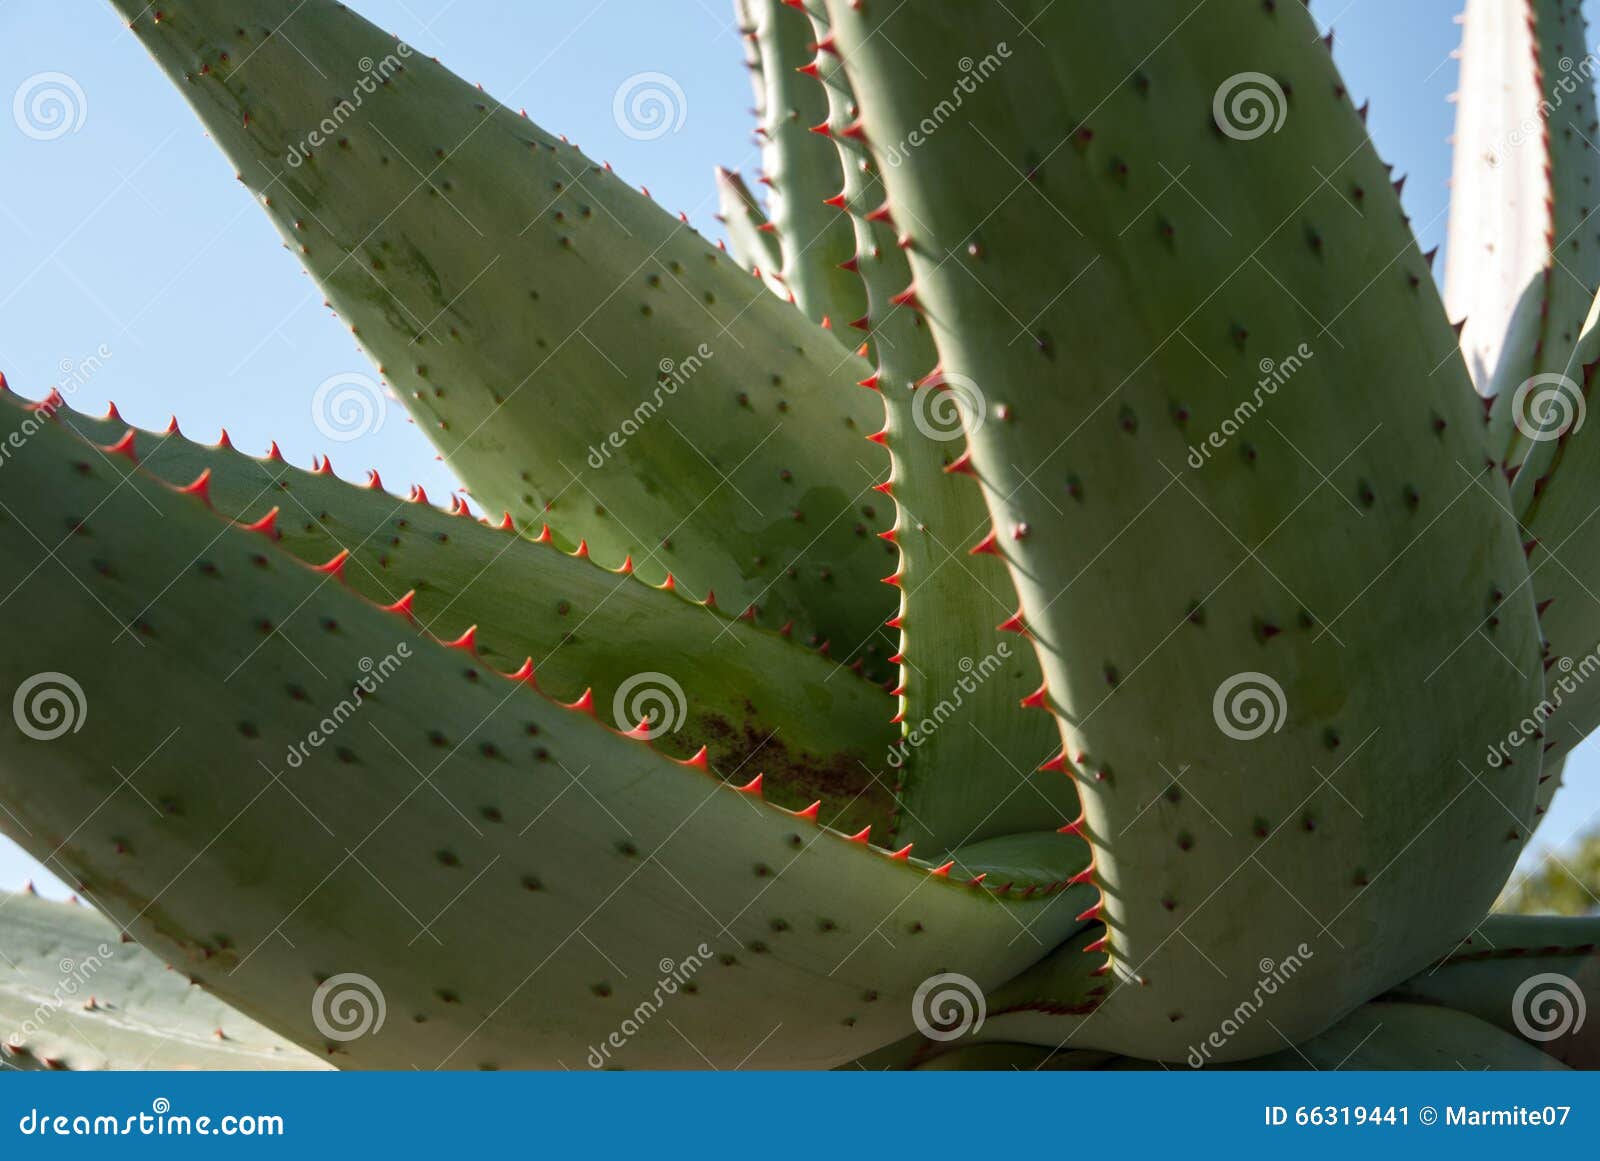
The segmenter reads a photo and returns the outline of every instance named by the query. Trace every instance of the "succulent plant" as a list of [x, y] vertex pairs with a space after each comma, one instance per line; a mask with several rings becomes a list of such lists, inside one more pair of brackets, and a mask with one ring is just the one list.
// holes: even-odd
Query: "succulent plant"
[[[1600, 441], [1581, 421], [1596, 354], [1593, 94], [1581, 14], [1572, 0], [1468, 0], [1448, 315], [1384, 166], [1303, 4], [1045, 1], [737, 0], [770, 196], [719, 170], [724, 251], [600, 164], [331, 0], [114, 0], [471, 497], [448, 509], [290, 464], [70, 410], [59, 396], [0, 407], [0, 584], [14, 613], [0, 678], [15, 695], [0, 777], [3, 830], [69, 878], [140, 951], [124, 988], [157, 956], [222, 1003], [141, 997], [211, 1066], [225, 1020], [253, 1063], [316, 1064], [277, 1036], [343, 1067], [694, 1067], [1589, 1066], [1600, 1042], [1583, 1030], [1600, 921], [1488, 915], [1577, 741], [1600, 722], [1600, 523], [1589, 519]], [[82, 915], [18, 899], [1, 916], [85, 940]], [[87, 1063], [139, 1063], [134, 1034]]]

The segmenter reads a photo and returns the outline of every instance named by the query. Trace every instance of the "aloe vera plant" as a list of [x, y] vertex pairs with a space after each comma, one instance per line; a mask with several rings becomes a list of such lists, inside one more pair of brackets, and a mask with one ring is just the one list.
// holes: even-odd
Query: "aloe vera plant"
[[[341, 1067], [1471, 1067], [1592, 1066], [1596, 921], [1488, 916], [1576, 741], [1600, 723], [1599, 525], [1587, 519], [1600, 445], [1580, 421], [1594, 364], [1593, 94], [1575, 2], [1468, 3], [1448, 315], [1386, 171], [1303, 5], [1141, 3], [737, 0], [770, 197], [718, 171], [725, 251], [586, 155], [331, 0], [113, 0], [483, 513], [259, 457], [9, 394], [1, 411], [0, 590], [51, 617], [13, 625], [0, 682], [17, 693], [0, 771], [3, 830], [78, 885], [114, 926], [222, 1003], [171, 1020], [192, 1045], [227, 1012], [256, 1066], [309, 1064], [277, 1036]], [[88, 1064], [139, 1064], [144, 1041], [133, 1035]]]

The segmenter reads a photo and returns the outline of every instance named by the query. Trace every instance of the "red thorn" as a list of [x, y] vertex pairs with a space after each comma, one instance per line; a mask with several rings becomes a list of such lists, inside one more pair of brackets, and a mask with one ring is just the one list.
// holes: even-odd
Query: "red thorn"
[[415, 589], [409, 591], [393, 603], [382, 607], [385, 611], [405, 616], [409, 618], [413, 616], [413, 608], [415, 597]]
[[879, 386], [881, 379], [881, 373], [875, 371], [871, 376], [858, 382], [858, 386], [872, 390], [879, 390]]
[[574, 702], [566, 705], [566, 708], [594, 716], [595, 710], [592, 688], [585, 690], [581, 696]]
[[910, 285], [890, 298], [890, 302], [897, 306], [907, 306], [918, 311], [922, 310], [914, 285]]
[[902, 848], [889, 854], [889, 858], [899, 861], [909, 861], [910, 855], [913, 848], [914, 844], [909, 843]]
[[702, 770], [709, 770], [708, 752], [706, 746], [702, 745], [693, 756], [680, 762], [681, 765]]
[[313, 470], [314, 474], [325, 475], [334, 475], [333, 471], [331, 467], [331, 457], [324, 455], [319, 465], [314, 459]]
[[[169, 423], [163, 433], [169, 435], [182, 435], [175, 414], [169, 419]], [[59, 406], [60, 402], [59, 394], [53, 389], [51, 395], [45, 402], [48, 405]]]
[[893, 216], [889, 204], [886, 202], [864, 216], [868, 222], [884, 222], [893, 225]]
[[812, 822], [818, 822], [822, 802], [818, 800], [802, 810], [794, 813], [795, 817], [799, 818], [806, 819]]
[[883, 483], [877, 484], [872, 486], [873, 490], [881, 493], [885, 495], [892, 495], [892, 481], [884, 481]]
[[477, 625], [468, 627], [456, 640], [441, 642], [448, 647], [460, 650], [476, 656], [476, 641]]
[[616, 570], [619, 575], [632, 575], [634, 571], [635, 567], [630, 554], [625, 557], [620, 567]]
[[215, 446], [220, 450], [235, 450], [226, 427], [221, 429], [218, 443]]
[[1092, 920], [1097, 921], [1103, 919], [1104, 909], [1103, 901], [1096, 903], [1079, 914], [1074, 918], [1079, 922], [1083, 922]]
[[864, 845], [868, 843], [870, 838], [871, 826], [869, 825], [858, 832], [847, 837], [848, 841]]
[[211, 506], [210, 491], [211, 469], [208, 467], [201, 472], [193, 482], [178, 489], [181, 494], [197, 496], [208, 506]]
[[275, 506], [262, 517], [253, 523], [244, 525], [245, 530], [260, 533], [276, 539], [277, 535], [276, 522], [280, 509]]
[[1048, 705], [1048, 690], [1046, 684], [1042, 684], [1037, 690], [1021, 699], [1020, 704], [1023, 708], [1031, 708], [1046, 709]]
[[270, 443], [265, 457], [268, 461], [275, 462], [285, 462], [284, 458], [275, 440]]
[[676, 581], [672, 574], [668, 572], [662, 585], [659, 587], [660, 591], [676, 591]]
[[758, 773], [750, 782], [736, 788], [739, 792], [757, 797], [761, 797], [762, 793], [764, 774]]
[[350, 550], [342, 549], [323, 564], [313, 566], [314, 571], [338, 578], [342, 578], [343, 570], [350, 557]]
[[810, 127], [810, 132], [826, 137], [832, 135], [831, 128], [826, 120], [818, 124]]
[[573, 553], [573, 557], [585, 559], [589, 558], [589, 551], [586, 540], [581, 540]]
[[859, 256], [854, 255], [845, 262], [839, 264], [840, 269], [850, 272], [859, 272]]
[[869, 331], [871, 328], [871, 320], [870, 315], [863, 315], [853, 320], [848, 324], [851, 328], [863, 331]]
[[1086, 824], [1086, 820], [1084, 815], [1080, 814], [1078, 818], [1059, 828], [1058, 833], [1074, 835], [1080, 837], [1084, 837], [1084, 828]]
[[368, 490], [380, 491], [384, 490], [380, 475], [376, 469], [368, 469], [368, 477], [365, 486]]
[[971, 452], [969, 448], [943, 469], [947, 474], [974, 474], [971, 462]]
[[126, 431], [122, 437], [113, 444], [105, 446], [101, 449], [109, 454], [126, 456], [134, 465], [139, 463], [135, 448], [135, 432], [131, 428]]
[[1087, 885], [1094, 883], [1095, 873], [1095, 868], [1092, 862], [1087, 867], [1067, 880], [1068, 886]]
[[997, 539], [996, 534], [992, 529], [979, 543], [969, 550], [969, 555], [987, 554], [999, 556], [1001, 554], [997, 546]]
[[1025, 634], [1027, 630], [1021, 610], [1010, 617], [997, 626], [997, 631]]
[[931, 870], [929, 873], [934, 876], [947, 877], [954, 865], [954, 860], [950, 860], [938, 867]]
[[506, 675], [509, 679], [521, 682], [537, 688], [535, 669], [532, 659], [528, 657], [516, 671]]
[[419, 485], [413, 484], [407, 499], [411, 502], [426, 505], [430, 504], [424, 488]]
[[1067, 772], [1067, 755], [1064, 750], [1038, 767], [1040, 772]]
[[[502, 520], [497, 527], [501, 530], [508, 531], [515, 531], [515, 525], [512, 517], [509, 511], [504, 511]], [[375, 478], [377, 473], [374, 473]]]
[[1108, 935], [1103, 935], [1098, 939], [1087, 945], [1083, 948], [1083, 952], [1087, 954], [1093, 954], [1105, 951], [1108, 945]]
[[828, 198], [823, 199], [823, 204], [841, 210], [845, 209], [846, 205], [846, 195], [842, 190], [840, 193]]

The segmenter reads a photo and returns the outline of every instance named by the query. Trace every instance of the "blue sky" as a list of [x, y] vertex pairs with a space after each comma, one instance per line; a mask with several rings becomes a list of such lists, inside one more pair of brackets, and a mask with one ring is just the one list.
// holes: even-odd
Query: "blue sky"
[[[0, 0], [0, 96], [42, 72], [64, 72], [81, 90], [82, 127], [55, 140], [32, 140], [0, 118], [0, 255], [0, 364], [16, 390], [40, 396], [72, 365], [104, 348], [103, 365], [75, 394], [74, 406], [100, 412], [112, 398], [131, 423], [161, 427], [174, 412], [187, 432], [210, 440], [224, 424], [239, 447], [261, 452], [273, 438], [297, 464], [330, 449], [312, 422], [312, 392], [331, 375], [370, 368], [208, 140], [182, 100], [111, 11], [95, 1]], [[362, 13], [613, 166], [707, 233], [715, 234], [712, 166], [756, 169], [748, 83], [727, 0], [599, 0], [584, 4], [511, 4], [486, 0], [355, 0]], [[1456, 85], [1454, 0], [1315, 0], [1313, 13], [1336, 26], [1337, 55], [1353, 94], [1373, 100], [1369, 123], [1382, 154], [1408, 177], [1404, 198], [1425, 248], [1444, 242], [1453, 110], [1446, 100]], [[437, 499], [453, 485], [422, 436], [393, 409], [379, 431], [331, 449], [339, 475], [359, 480], [376, 467], [392, 491], [418, 481]], [[686, 115], [679, 131], [648, 142], [625, 137], [612, 118], [612, 98], [623, 79], [647, 70], [669, 73], [686, 94]], [[1600, 746], [1592, 742], [1569, 763], [1568, 783], [1540, 839], [1557, 843], [1600, 821]], [[0, 889], [39, 875], [29, 860], [0, 839]]]

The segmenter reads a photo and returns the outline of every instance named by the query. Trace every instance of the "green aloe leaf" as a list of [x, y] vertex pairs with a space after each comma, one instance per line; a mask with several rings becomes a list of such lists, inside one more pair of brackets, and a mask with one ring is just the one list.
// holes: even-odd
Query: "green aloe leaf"
[[10, 1069], [296, 1070], [324, 1068], [328, 1065], [223, 1005], [125, 936], [115, 925], [81, 904], [44, 901], [29, 890], [0, 897], [0, 1065]]
[[[960, 407], [971, 454], [1046, 682], [1036, 703], [1054, 712], [1083, 797], [1114, 987], [1094, 1024], [1123, 1024], [1123, 1051], [1173, 1061], [1237, 1004], [1238, 982], [1303, 942], [1315, 947], [1305, 980], [1228, 1043], [1230, 1059], [1251, 1057], [1308, 1037], [1441, 954], [1489, 906], [1520, 850], [1532, 818], [1538, 764], [1486, 770], [1484, 747], [1539, 700], [1539, 627], [1503, 479], [1487, 470], [1481, 410], [1396, 193], [1302, 5], [1231, 5], [1200, 18], [1189, 4], [1090, 7], [1049, 3], [827, 7], [913, 268], [910, 295], [928, 318], [945, 373], [974, 385]], [[1495, 593], [1511, 594], [1482, 633]]]
[[912, 1031], [915, 989], [935, 971], [962, 971], [985, 987], [1010, 977], [1079, 925], [1074, 891], [994, 890], [820, 826], [813, 812], [789, 812], [764, 800], [759, 776], [739, 790], [695, 763], [677, 761], [455, 648], [446, 647], [212, 509], [200, 489], [178, 490], [142, 471], [127, 475], [39, 409], [0, 408], [0, 440], [12, 450], [0, 479], [0, 591], [14, 608], [52, 611], [18, 623], [0, 660], [0, 688], [13, 691], [13, 724], [0, 733], [0, 796], [6, 833], [77, 884], [107, 916], [203, 987], [292, 1041], [355, 1067], [681, 1066], [686, 1038], [710, 1065], [837, 1065]]
[[[193, 442], [178, 432], [134, 431], [115, 416], [92, 418], [52, 405], [51, 414], [103, 450], [96, 460], [127, 475], [138, 466], [180, 488], [204, 477], [206, 493], [218, 512], [239, 524], [256, 525], [282, 549], [311, 565], [334, 570], [338, 579], [375, 604], [403, 609], [436, 640], [470, 643], [477, 657], [505, 673], [529, 666], [544, 693], [568, 703], [588, 697], [604, 720], [625, 731], [648, 719], [653, 742], [666, 754], [686, 759], [705, 746], [713, 766], [736, 772], [749, 766], [766, 771], [774, 800], [797, 809], [820, 799], [825, 820], [850, 832], [889, 820], [894, 799], [887, 781], [870, 777], [890, 739], [889, 701], [880, 689], [788, 639], [672, 590], [654, 588], [629, 571], [614, 573], [548, 542], [531, 543], [504, 528], [487, 527], [461, 510], [438, 511], [415, 488], [406, 500], [389, 493], [374, 475], [360, 488], [338, 479], [326, 458], [311, 472], [287, 464], [275, 448], [260, 460], [240, 453], [226, 440], [213, 447]], [[772, 677], [783, 673], [792, 695], [779, 697]]]
[[1421, 1004], [1443, 1005], [1466, 1012], [1498, 1027], [1572, 1068], [1600, 1068], [1600, 1035], [1590, 1009], [1600, 1007], [1600, 918], [1491, 915], [1446, 958], [1392, 990], [1390, 998]]
[[[949, 850], [1001, 836], [1056, 829], [1079, 815], [1079, 801], [1065, 770], [1055, 759], [1061, 743], [1047, 716], [1022, 712], [1019, 704], [1041, 685], [1038, 664], [1022, 633], [1015, 591], [1000, 555], [985, 537], [990, 524], [982, 493], [965, 469], [957, 396], [968, 384], [946, 380], [926, 320], [899, 297], [912, 280], [892, 219], [881, 214], [887, 196], [858, 118], [857, 101], [836, 51], [821, 49], [810, 66], [827, 95], [827, 126], [845, 173], [842, 201], [856, 232], [852, 261], [867, 291], [868, 307], [855, 326], [867, 334], [876, 368], [862, 384], [880, 393], [886, 413], [882, 431], [873, 437], [891, 453], [886, 486], [897, 507], [892, 539], [900, 552], [900, 565], [888, 579], [900, 592], [900, 607], [891, 625], [899, 631], [899, 741], [886, 757], [899, 783], [898, 835]], [[819, 0], [806, 5], [819, 44], [832, 44], [831, 30]], [[1062, 845], [1071, 873], [1083, 867], [1079, 844]]]
[[759, 133], [762, 140], [763, 181], [771, 190], [772, 219], [782, 256], [781, 279], [797, 306], [812, 320], [840, 327], [865, 313], [866, 297], [855, 274], [844, 266], [853, 253], [854, 239], [849, 222], [838, 209], [824, 202], [838, 194], [842, 178], [838, 155], [818, 129], [827, 124], [827, 100], [810, 77], [803, 74], [818, 51], [806, 13], [786, 0], [741, 0], [751, 21], [765, 88]]
[[802, 639], [830, 643], [836, 661], [866, 656], [874, 678], [890, 676], [877, 635], [893, 606], [876, 582], [891, 555], [872, 535], [886, 525], [870, 486], [881, 473], [882, 452], [860, 439], [876, 425], [875, 409], [849, 385], [865, 373], [861, 363], [680, 221], [584, 155], [332, 0], [310, 0], [287, 11], [269, 0], [192, 0], [159, 8], [118, 0], [133, 30], [194, 107], [247, 186], [418, 422], [488, 511], [508, 511], [525, 532], [549, 525], [565, 548], [585, 542], [597, 561], [615, 569], [630, 554], [642, 577], [659, 584], [670, 573], [689, 590], [776, 628], [791, 620]]

